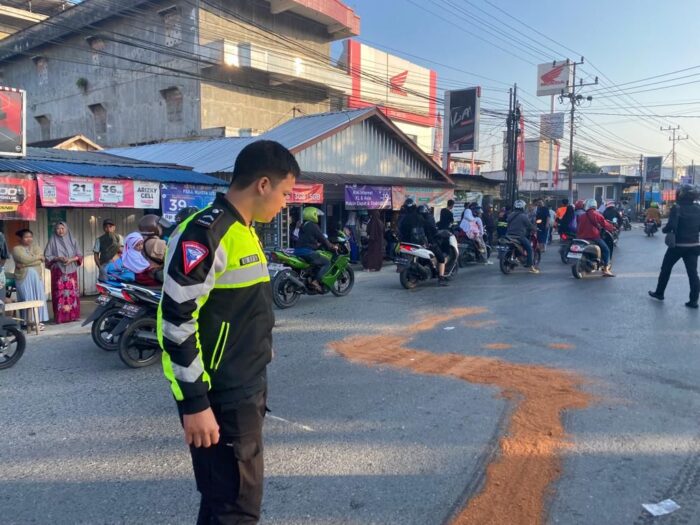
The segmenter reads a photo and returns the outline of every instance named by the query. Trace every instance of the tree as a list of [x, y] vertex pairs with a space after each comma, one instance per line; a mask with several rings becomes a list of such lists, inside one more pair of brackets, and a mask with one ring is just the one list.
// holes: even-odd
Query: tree
[[[581, 153], [578, 151], [574, 151], [573, 158], [574, 158], [573, 167], [573, 171], [577, 173], [598, 173], [600, 169], [596, 163], [589, 159], [586, 155]], [[563, 162], [563, 164], [568, 171], [569, 165], [569, 158], [567, 157]]]

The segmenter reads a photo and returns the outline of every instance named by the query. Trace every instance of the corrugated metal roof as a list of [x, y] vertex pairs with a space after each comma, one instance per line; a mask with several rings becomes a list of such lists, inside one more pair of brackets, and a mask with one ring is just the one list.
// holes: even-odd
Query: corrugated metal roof
[[259, 136], [242, 138], [235, 137], [194, 141], [172, 142], [126, 148], [109, 149], [107, 153], [150, 162], [168, 162], [190, 167], [202, 173], [231, 172], [239, 152], [251, 142], [264, 139], [277, 141], [291, 150], [325, 135], [353, 120], [375, 111], [373, 108], [317, 114], [295, 118]]
[[0, 158], [0, 172], [12, 172], [36, 174], [61, 175], [69, 175], [91, 177], [117, 178], [163, 182], [213, 185], [214, 184], [224, 185], [225, 181], [194, 171], [169, 167], [146, 167], [149, 165], [114, 165], [66, 162], [25, 158], [21, 159], [9, 158]]

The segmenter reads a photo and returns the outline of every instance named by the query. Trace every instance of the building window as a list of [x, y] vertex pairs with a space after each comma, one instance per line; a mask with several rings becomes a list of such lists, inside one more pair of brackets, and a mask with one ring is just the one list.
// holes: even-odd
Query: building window
[[172, 87], [167, 89], [161, 90], [161, 94], [165, 101], [168, 122], [182, 122], [183, 118], [183, 95], [179, 88], [175, 87]]
[[32, 60], [34, 61], [36, 69], [38, 85], [43, 86], [48, 84], [48, 62], [46, 58], [41, 56], [35, 56]]
[[36, 116], [35, 119], [40, 126], [41, 136], [42, 141], [50, 140], [50, 119], [46, 115]]
[[168, 47], [173, 47], [181, 43], [182, 39], [181, 20], [181, 15], [179, 10], [175, 5], [166, 9], [159, 11], [163, 21], [165, 37], [164, 44]]
[[106, 110], [102, 104], [94, 104], [88, 106], [93, 115], [94, 122], [95, 128], [95, 133], [98, 135], [105, 134], [107, 131], [107, 114]]
[[614, 191], [614, 187], [615, 186], [610, 185], [606, 186], [606, 199], [613, 199], [615, 198]]
[[91, 55], [92, 63], [97, 66], [100, 65], [100, 61], [101, 55], [105, 48], [105, 43], [103, 39], [96, 37], [91, 36], [86, 39], [92, 51]]

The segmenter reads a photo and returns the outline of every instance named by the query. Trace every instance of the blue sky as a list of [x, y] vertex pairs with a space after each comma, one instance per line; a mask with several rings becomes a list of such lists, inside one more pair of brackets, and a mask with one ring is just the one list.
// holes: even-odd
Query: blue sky
[[[700, 81], [700, 68], [635, 84], [630, 84], [611, 90], [610, 86], [700, 65], [700, 33], [696, 28], [700, 15], [700, 0], [652, 1], [615, 0], [576, 2], [543, 0], [347, 0], [347, 4], [361, 17], [361, 40], [368, 44], [402, 51], [395, 54], [438, 71], [440, 89], [478, 85], [484, 85], [482, 107], [498, 110], [508, 106], [507, 84], [516, 83], [524, 90], [523, 101], [534, 122], [538, 122], [536, 111], [549, 111], [549, 97], [535, 97], [536, 64], [563, 58], [579, 59], [572, 51], [584, 54], [587, 63], [581, 68], [586, 81], [598, 74], [602, 91], [586, 88], [594, 97], [593, 103], [581, 108], [580, 131], [575, 142], [602, 164], [617, 162], [631, 163], [640, 154], [669, 154], [671, 147], [667, 133], [659, 131], [658, 127], [679, 124], [691, 139], [678, 143], [677, 154], [679, 164], [700, 162], [700, 118], [680, 118], [595, 115], [601, 113], [660, 115], [700, 115], [700, 83], [667, 89], [668, 84]], [[492, 154], [491, 145], [500, 143], [497, 122], [486, 122], [482, 126], [482, 145], [479, 156], [489, 160]], [[522, 25], [519, 21], [550, 37], [556, 44]], [[632, 92], [660, 87], [664, 89], [640, 93]], [[696, 74], [673, 82], [668, 79]], [[510, 19], [499, 8], [516, 18]], [[566, 109], [556, 102], [555, 109]]]

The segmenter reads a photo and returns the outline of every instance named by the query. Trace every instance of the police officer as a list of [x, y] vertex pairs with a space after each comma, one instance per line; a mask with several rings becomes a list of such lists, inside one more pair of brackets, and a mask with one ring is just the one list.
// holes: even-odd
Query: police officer
[[284, 208], [300, 170], [292, 154], [280, 144], [270, 141], [257, 141], [245, 147], [236, 158], [232, 182], [226, 194], [218, 194], [212, 205], [187, 218], [177, 229], [170, 241], [166, 260], [163, 296], [158, 313], [158, 333], [163, 352], [163, 368], [178, 406], [186, 441], [190, 448], [197, 487], [202, 496], [197, 524], [253, 524], [259, 521], [263, 481], [262, 429], [267, 391], [266, 367], [272, 356], [272, 330], [274, 323], [271, 290], [265, 257], [252, 222], [268, 223]]

